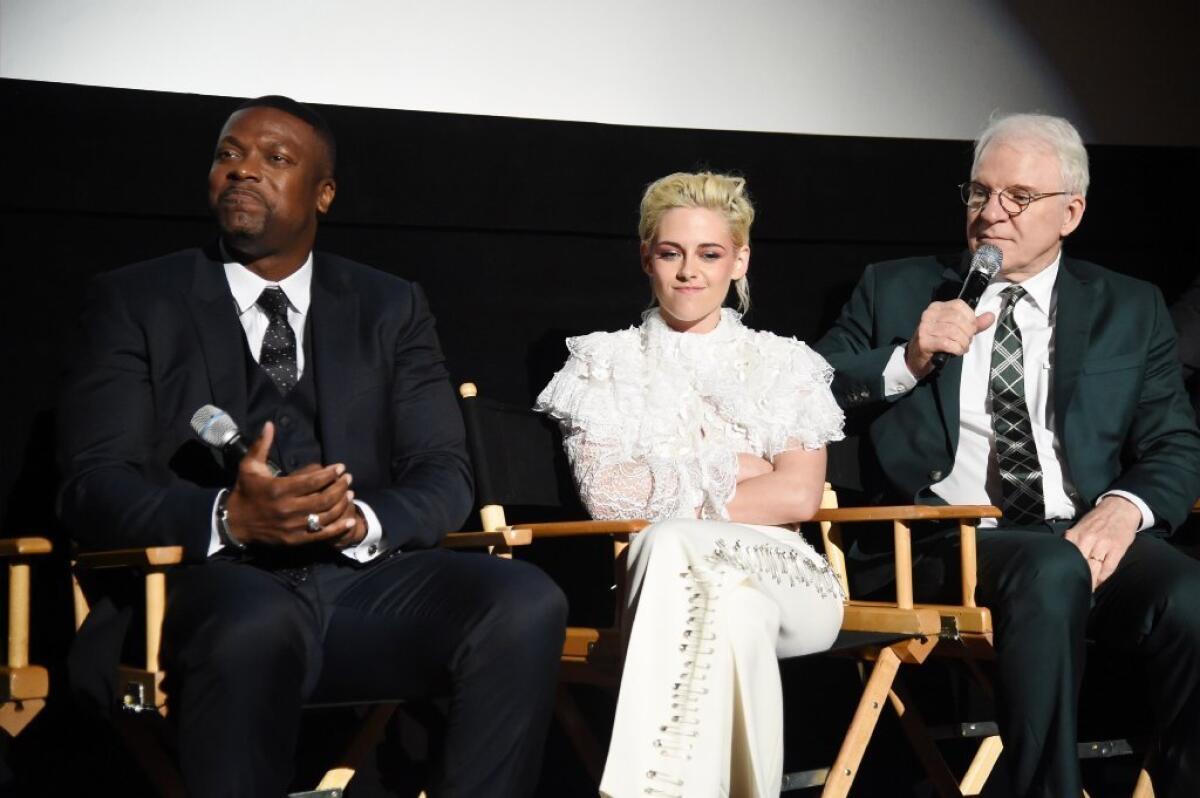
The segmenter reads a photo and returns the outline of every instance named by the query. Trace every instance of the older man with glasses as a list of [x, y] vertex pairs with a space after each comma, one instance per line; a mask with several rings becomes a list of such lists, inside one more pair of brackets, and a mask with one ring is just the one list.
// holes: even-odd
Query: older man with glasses
[[[1151, 768], [1157, 795], [1200, 796], [1200, 566], [1161, 538], [1182, 523], [1200, 489], [1200, 438], [1181, 379], [1171, 320], [1157, 287], [1063, 255], [1063, 242], [1081, 223], [1086, 205], [1089, 161], [1079, 135], [1069, 121], [1044, 115], [1023, 114], [994, 119], [977, 140], [970, 181], [960, 187], [966, 210], [967, 256], [948, 261], [914, 258], [869, 266], [836, 324], [815, 346], [836, 368], [835, 394], [871, 445], [863, 478], [880, 501], [997, 505], [1005, 517], [978, 532], [979, 580], [975, 598], [994, 612], [999, 722], [1014, 791], [1021, 796], [1079, 796], [1082, 789], [1075, 742], [1078, 698], [1087, 638], [1135, 661], [1144, 678], [1141, 688], [1157, 721], [1158, 742]], [[939, 528], [919, 540], [918, 594], [940, 599], [955, 584], [956, 537]], [[1003, 264], [973, 309], [958, 296], [969, 255], [987, 244], [999, 249]]]

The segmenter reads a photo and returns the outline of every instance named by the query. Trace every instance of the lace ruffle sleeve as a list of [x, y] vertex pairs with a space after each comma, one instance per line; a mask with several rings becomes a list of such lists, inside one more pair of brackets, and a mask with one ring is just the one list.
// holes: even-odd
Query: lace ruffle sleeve
[[744, 408], [742, 418], [757, 420], [752, 426], [765, 457], [772, 460], [782, 452], [798, 448], [815, 449], [844, 438], [844, 414], [834, 398], [831, 388], [834, 370], [825, 359], [802, 342], [765, 333], [758, 333], [757, 350], [759, 354], [757, 372], [749, 381], [745, 395], [753, 400], [755, 408]]
[[725, 504], [731, 499], [736, 485], [737, 463], [736, 453], [695, 446], [692, 441], [679, 440], [678, 430], [658, 430], [646, 413], [649, 404], [642, 366], [637, 361], [637, 345], [630, 332], [591, 335], [567, 341], [572, 355], [539, 396], [534, 407], [557, 420], [563, 433], [564, 445], [582, 501], [594, 519], [725, 518]]

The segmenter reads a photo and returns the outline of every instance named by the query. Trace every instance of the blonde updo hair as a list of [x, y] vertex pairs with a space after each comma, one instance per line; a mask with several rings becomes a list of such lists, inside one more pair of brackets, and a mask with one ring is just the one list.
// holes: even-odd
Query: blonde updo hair
[[[679, 172], [660, 178], [649, 185], [642, 198], [640, 208], [639, 234], [642, 245], [652, 245], [664, 213], [677, 208], [703, 208], [719, 212], [727, 221], [734, 246], [740, 248], [749, 244], [749, 232], [756, 214], [746, 190], [745, 178], [709, 172], [689, 173]], [[749, 286], [747, 276], [734, 280], [738, 301], [738, 311], [744, 315], [750, 307]]]

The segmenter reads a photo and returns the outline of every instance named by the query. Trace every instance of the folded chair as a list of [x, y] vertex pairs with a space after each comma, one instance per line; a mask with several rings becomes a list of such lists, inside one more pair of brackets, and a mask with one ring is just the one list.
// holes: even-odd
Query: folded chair
[[[988, 695], [994, 694], [992, 682], [979, 663], [994, 658], [992, 617], [988, 609], [975, 604], [977, 577], [976, 528], [980, 518], [999, 518], [1001, 513], [996, 507], [911, 505], [820, 510], [814, 520], [820, 523], [827, 558], [837, 571], [844, 576], [846, 566], [841, 527], [844, 523], [891, 522], [896, 551], [896, 588], [898, 604], [937, 613], [940, 628], [931, 654], [959, 659]], [[995, 722], [970, 722], [958, 724], [937, 734], [924, 723], [901, 679], [896, 680], [887, 697], [898, 715], [905, 734], [938, 795], [944, 798], [979, 795], [1000, 756], [1002, 745]], [[911, 559], [911, 524], [924, 521], [957, 522], [960, 542], [961, 604], [914, 604]], [[936, 745], [936, 738], [980, 738], [980, 743], [964, 775], [956, 779]], [[1079, 758], [1085, 759], [1133, 753], [1125, 739], [1079, 743]], [[1147, 771], [1142, 769], [1133, 793], [1133, 798], [1153, 798], [1154, 793]], [[850, 602], [870, 607], [876, 602]]]
[[[543, 522], [545, 516], [581, 513], [555, 423], [529, 409], [480, 397], [475, 384], [465, 383], [459, 388], [470, 449], [475, 468], [477, 497], [484, 531], [507, 528], [505, 505], [539, 517], [539, 523], [522, 523], [516, 528], [529, 532], [533, 540], [604, 537], [612, 541], [614, 600], [612, 624], [602, 627], [570, 626], [563, 652], [563, 683], [583, 682], [615, 688], [620, 679], [624, 566], [621, 555], [630, 537], [648, 524], [645, 520]], [[784, 775], [785, 791], [824, 785], [824, 796], [847, 795], [901, 663], [920, 664], [932, 649], [941, 626], [936, 609], [914, 607], [910, 594], [905, 602], [884, 603], [848, 602], [841, 632], [832, 652], [856, 658], [871, 670], [838, 756], [832, 767]], [[605, 752], [572, 702], [565, 686], [560, 686], [557, 715], [593, 778], [598, 782]], [[819, 517], [829, 521], [854, 521], [863, 511], [827, 509]], [[844, 583], [844, 561], [831, 561]], [[826, 491], [826, 502], [833, 503], [833, 493]]]
[[51, 552], [51, 541], [38, 537], [0, 539], [0, 554], [8, 563], [8, 641], [6, 665], [0, 669], [0, 726], [11, 736], [16, 737], [44, 707], [48, 693], [48, 674], [46, 668], [29, 664], [30, 602], [30, 558]]
[[[90, 609], [79, 581], [91, 572], [128, 568], [141, 574], [144, 582], [144, 660], [136, 665], [122, 664], [118, 667], [117, 682], [123, 710], [117, 720], [118, 728], [159, 794], [170, 797], [186, 795], [178, 769], [165, 743], [164, 719], [167, 712], [166, 696], [162, 688], [165, 673], [159, 662], [162, 626], [166, 605], [166, 582], [171, 568], [183, 562], [183, 549], [178, 546], [78, 553], [74, 565], [77, 578], [73, 578], [76, 629], [82, 624]], [[378, 702], [371, 705], [371, 710], [341, 755], [313, 790], [293, 793], [291, 798], [341, 798], [356, 769], [380, 740], [398, 702]], [[528, 533], [507, 529], [499, 532], [447, 535], [445, 543], [448, 547], [487, 547], [504, 553], [510, 546], [528, 542]], [[309, 708], [337, 706], [333, 704], [310, 704]]]

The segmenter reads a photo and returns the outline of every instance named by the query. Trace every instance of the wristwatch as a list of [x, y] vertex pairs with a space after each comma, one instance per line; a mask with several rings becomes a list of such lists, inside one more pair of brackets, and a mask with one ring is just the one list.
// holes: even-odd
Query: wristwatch
[[231, 492], [225, 489], [218, 498], [216, 509], [216, 518], [218, 535], [223, 545], [242, 550], [246, 548], [245, 544], [237, 540], [231, 533], [229, 521], [227, 504]]

